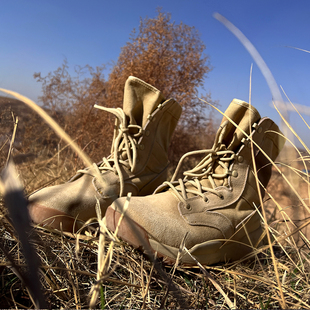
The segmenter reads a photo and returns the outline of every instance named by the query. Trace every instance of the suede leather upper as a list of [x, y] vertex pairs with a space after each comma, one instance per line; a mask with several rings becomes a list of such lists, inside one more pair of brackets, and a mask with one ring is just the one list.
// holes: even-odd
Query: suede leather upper
[[[281, 137], [279, 128], [270, 118], [261, 118], [257, 110], [244, 101], [234, 99], [226, 111], [216, 136], [215, 142], [211, 150], [202, 151], [207, 155], [192, 169], [184, 172], [184, 180], [165, 182], [152, 195], [144, 197], [132, 197], [128, 208], [124, 216], [145, 230], [151, 243], [178, 250], [183, 240], [185, 245], [189, 250], [200, 244], [217, 240], [229, 239], [236, 234], [244, 224], [249, 235], [253, 234], [253, 241], [246, 240], [247, 244], [257, 242], [261, 229], [260, 218], [255, 207], [259, 207], [260, 203], [259, 191], [264, 195], [263, 188], [267, 186], [271, 175], [271, 167], [270, 160], [275, 160], [284, 145], [285, 140]], [[124, 198], [116, 199], [110, 208], [119, 213], [123, 213]], [[228, 251], [225, 256], [203, 261], [208, 263], [212, 263], [238, 256], [237, 254]], [[241, 248], [239, 255], [244, 255], [249, 251], [249, 247]], [[254, 177], [257, 170], [258, 180]], [[241, 235], [246, 238], [246, 232]], [[255, 170], [253, 165], [255, 161]], [[257, 187], [261, 182], [261, 186]]]
[[[104, 215], [107, 208], [115, 199], [130, 192], [134, 195], [145, 195], [150, 194], [167, 178], [167, 167], [169, 163], [167, 153], [171, 138], [182, 110], [179, 104], [172, 99], [165, 100], [161, 92], [154, 87], [135, 77], [130, 76], [126, 81], [124, 95], [123, 109], [118, 109], [99, 107], [100, 109], [112, 113], [116, 116], [116, 123], [111, 151], [111, 155], [96, 167], [100, 170], [100, 178], [94, 172], [93, 167], [88, 168], [80, 171], [67, 183], [43, 189], [33, 194], [29, 198], [30, 205], [29, 209], [31, 217], [36, 224], [45, 221], [49, 208], [52, 214], [64, 214], [85, 221], [96, 216], [95, 206], [98, 198], [101, 208], [102, 215]], [[40, 207], [46, 211], [40, 215]]]

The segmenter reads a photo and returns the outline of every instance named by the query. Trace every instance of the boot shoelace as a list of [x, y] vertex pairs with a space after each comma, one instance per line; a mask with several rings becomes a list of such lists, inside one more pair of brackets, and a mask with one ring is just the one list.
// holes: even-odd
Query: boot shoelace
[[[124, 178], [121, 169], [121, 165], [126, 166], [131, 172], [135, 169], [137, 162], [137, 139], [143, 134], [143, 130], [141, 126], [137, 125], [127, 125], [126, 116], [124, 112], [121, 108], [108, 108], [96, 105], [95, 107], [111, 113], [116, 116], [116, 123], [114, 129], [114, 133], [112, 146], [109, 158], [103, 157], [102, 162], [99, 166], [93, 163], [93, 167], [98, 173], [102, 173], [105, 171], [112, 171], [119, 176], [120, 182], [120, 197], [123, 193], [124, 183]], [[78, 170], [79, 173], [83, 173], [93, 175], [90, 169], [86, 168], [87, 169]], [[126, 153], [126, 157], [125, 161], [120, 155], [125, 152]], [[137, 131], [137, 133], [132, 133], [129, 131]]]
[[[223, 200], [222, 194], [216, 190], [217, 186], [214, 179], [225, 179], [233, 173], [229, 169], [229, 165], [224, 164], [235, 159], [237, 155], [232, 150], [227, 150], [225, 145], [221, 143], [224, 131], [225, 125], [224, 123], [221, 131], [219, 130], [214, 141], [218, 141], [212, 149], [194, 151], [184, 154], [180, 160], [173, 176], [170, 182], [166, 181], [153, 193], [157, 193], [161, 191], [165, 188], [170, 187], [176, 195], [180, 202], [184, 203], [186, 208], [190, 210], [190, 206], [186, 201], [188, 198], [188, 193], [200, 196], [207, 202], [207, 198], [205, 193], [210, 192], [216, 195]], [[174, 180], [180, 169], [182, 163], [185, 158], [192, 155], [204, 154], [204, 153], [208, 154], [200, 161], [200, 163], [192, 169], [184, 172], [184, 179]], [[207, 178], [213, 188], [202, 186], [200, 181]], [[223, 173], [214, 173], [216, 167], [220, 166], [223, 170]]]
[[[163, 190], [163, 187], [170, 187], [176, 195], [179, 200], [185, 204], [186, 208], [190, 207], [186, 200], [188, 197], [187, 193], [189, 193], [200, 196], [207, 202], [206, 192], [210, 192], [214, 194], [223, 199], [222, 194], [216, 190], [217, 185], [213, 179], [222, 179], [226, 178], [232, 174], [232, 173], [229, 169], [225, 164], [225, 162], [229, 162], [237, 157], [234, 152], [228, 150], [216, 151], [211, 149], [209, 150], [205, 150], [190, 152], [184, 155], [181, 159], [184, 159], [189, 156], [199, 154], [208, 153], [200, 163], [194, 168], [183, 173], [186, 178], [174, 181], [174, 176], [170, 182], [167, 181], [155, 191], [155, 193]], [[201, 181], [203, 177], [203, 179], [207, 178], [213, 188], [202, 186]], [[214, 173], [214, 168], [217, 164], [223, 168], [223, 173]], [[179, 172], [177, 168], [175, 175]]]

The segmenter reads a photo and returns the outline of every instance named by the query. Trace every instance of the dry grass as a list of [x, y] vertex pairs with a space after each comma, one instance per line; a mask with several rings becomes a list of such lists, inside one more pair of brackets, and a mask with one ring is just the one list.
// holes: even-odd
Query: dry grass
[[[253, 252], [251, 256], [236, 262], [212, 266], [183, 267], [177, 264], [169, 267], [155, 257], [150, 258], [121, 241], [106, 229], [98, 213], [98, 221], [89, 225], [82, 234], [73, 235], [42, 227], [32, 227], [28, 235], [28, 241], [34, 248], [39, 260], [39, 279], [45, 300], [50, 308], [99, 308], [103, 309], [126, 308], [136, 308], [151, 309], [155, 308], [236, 309], [277, 309], [281, 308], [300, 309], [310, 309], [310, 267], [309, 194], [309, 176], [304, 170], [308, 170], [309, 152], [302, 154], [290, 147], [280, 158], [280, 164], [274, 163], [274, 172], [264, 199], [262, 221], [268, 236], [265, 240], [265, 245]], [[22, 253], [25, 246], [21, 241], [14, 219], [9, 218], [2, 198], [0, 205], [0, 308], [32, 308], [40, 304], [29, 284], [34, 275], [28, 275], [27, 256]], [[27, 194], [45, 185], [60, 183], [66, 180], [78, 167], [74, 156], [68, 157], [59, 149], [51, 156], [45, 157], [43, 152], [31, 161], [20, 164], [17, 168]], [[4, 139], [0, 148], [1, 161], [4, 165], [12, 147], [5, 148], [11, 139]]]
[[[307, 223], [306, 210], [303, 203], [307, 202], [309, 197], [307, 175], [302, 173], [309, 158], [304, 154], [301, 159], [294, 161], [293, 167], [298, 174], [299, 184], [296, 188], [300, 197], [304, 199], [302, 203], [283, 179], [283, 174], [288, 174], [288, 168], [284, 165], [278, 165], [280, 172], [274, 171], [272, 179], [267, 189], [264, 205], [268, 217], [267, 226], [272, 237], [272, 247], [267, 245], [259, 249], [249, 258], [237, 262], [214, 266], [197, 267], [171, 266], [164, 265], [160, 260], [150, 261], [148, 257], [119, 240], [112, 234], [106, 231], [104, 225], [99, 221], [89, 226], [84, 234], [78, 235], [71, 235], [46, 228], [38, 227], [32, 228], [29, 238], [37, 253], [40, 261], [39, 276], [45, 299], [50, 308], [142, 308], [182, 308], [235, 309], [309, 308], [310, 291], [309, 274], [309, 234], [306, 226], [299, 230], [295, 227]], [[0, 254], [1, 287], [0, 308], [34, 308], [35, 300], [26, 284], [27, 272], [27, 264], [17, 232], [8, 216], [2, 200], [0, 218], [1, 241]], [[28, 163], [22, 163], [17, 167], [26, 192], [31, 192], [49, 182], [61, 183], [76, 170], [74, 158], [69, 159], [55, 151], [54, 156], [45, 159], [43, 155]], [[4, 162], [8, 153], [3, 153]]]
[[[40, 279], [45, 295], [45, 299], [51, 308], [89, 308], [91, 297], [92, 288], [99, 283], [99, 297], [94, 304], [94, 308], [177, 308], [181, 307], [192, 308], [228, 309], [234, 306], [239, 309], [257, 308], [262, 309], [281, 308], [279, 291], [282, 289], [286, 306], [290, 308], [309, 308], [310, 289], [309, 282], [309, 248], [298, 247], [287, 237], [285, 246], [275, 242], [273, 249], [275, 253], [279, 276], [281, 281], [281, 288], [277, 286], [276, 277], [268, 245], [259, 251], [254, 259], [220, 266], [205, 267], [205, 269], [176, 266], [166, 266], [162, 267], [168, 277], [173, 282], [175, 291], [168, 291], [169, 284], [164, 281], [162, 277], [145, 256], [124, 243], [115, 241], [109, 267], [98, 279], [97, 274], [98, 257], [102, 256], [102, 251], [107, 253], [111, 240], [106, 234], [104, 244], [100, 243], [98, 226], [94, 225], [84, 237], [71, 236], [44, 228], [34, 228], [37, 238], [35, 242], [35, 247], [40, 259]], [[33, 307], [29, 293], [18, 275], [25, 272], [25, 262], [21, 249], [21, 245], [13, 227], [2, 209], [0, 230], [1, 240], [1, 261], [0, 265], [1, 275], [1, 308], [29, 308]], [[277, 237], [277, 230], [272, 230]]]

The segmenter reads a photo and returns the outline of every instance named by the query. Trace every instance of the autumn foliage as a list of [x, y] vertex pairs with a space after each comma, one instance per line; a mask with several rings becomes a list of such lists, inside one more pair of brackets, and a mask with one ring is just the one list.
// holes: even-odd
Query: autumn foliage
[[83, 150], [87, 152], [94, 161], [98, 161], [104, 156], [109, 155], [113, 131], [114, 118], [106, 113], [94, 108], [94, 104], [110, 107], [122, 107], [124, 85], [129, 75], [134, 75], [161, 90], [166, 98], [174, 98], [183, 106], [183, 113], [173, 138], [170, 150], [170, 160], [174, 166], [184, 153], [191, 150], [211, 147], [214, 131], [214, 122], [210, 116], [211, 110], [205, 102], [201, 101], [198, 97], [210, 101], [210, 94], [199, 94], [198, 90], [203, 87], [204, 79], [211, 70], [208, 56], [204, 54], [205, 46], [201, 40], [198, 31], [194, 28], [181, 23], [177, 24], [171, 21], [171, 15], [158, 10], [158, 17], [141, 19], [138, 30], [133, 30], [127, 43], [122, 49], [117, 62], [111, 67], [107, 80], [104, 75], [107, 66], [100, 66], [95, 69], [89, 66], [75, 68], [74, 72], [70, 74], [70, 69], [66, 60], [58, 69], [44, 76], [39, 73], [34, 74], [35, 79], [42, 84], [43, 95], [39, 98], [44, 107], [53, 113], [63, 127], [78, 143]]

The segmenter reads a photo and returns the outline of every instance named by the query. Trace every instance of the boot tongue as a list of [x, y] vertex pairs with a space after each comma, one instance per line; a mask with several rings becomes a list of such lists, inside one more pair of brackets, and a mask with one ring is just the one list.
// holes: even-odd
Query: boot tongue
[[[240, 146], [241, 140], [245, 137], [242, 131], [249, 135], [251, 130], [252, 123], [258, 122], [261, 118], [259, 113], [256, 109], [245, 102], [240, 100], [234, 99], [229, 106], [226, 111], [221, 123], [222, 124], [228, 121], [225, 130], [224, 130], [222, 143], [225, 144], [228, 150], [237, 151], [237, 147]], [[228, 120], [230, 119], [240, 127], [238, 128]]]
[[[213, 145], [220, 150], [228, 150], [236, 152], [240, 146], [242, 140], [245, 136], [243, 132], [249, 135], [252, 127], [253, 123], [257, 122], [261, 119], [259, 112], [253, 107], [247, 103], [238, 99], [234, 99], [230, 104], [226, 111], [221, 123], [222, 128], [223, 128], [221, 133], [219, 136], [219, 141], [215, 141], [219, 146]], [[214, 181], [217, 186], [224, 186], [228, 184], [228, 178], [218, 179], [215, 178]], [[214, 174], [221, 174], [225, 173], [225, 169], [217, 163], [214, 168]], [[229, 160], [228, 162], [224, 162], [226, 167], [228, 168], [230, 164]], [[226, 154], [227, 157], [231, 156], [230, 154]], [[235, 124], [230, 121], [231, 119]], [[235, 126], [236, 123], [238, 127]]]
[[[161, 103], [165, 100], [162, 94], [159, 90], [136, 77], [130, 76], [125, 83], [123, 105], [123, 110], [127, 118], [127, 125], [136, 125], [139, 127], [144, 128], [148, 120], [148, 116], [153, 113], [153, 112], [158, 106]], [[136, 128], [133, 126], [129, 127], [129, 132], [132, 137], [140, 132], [140, 128]], [[120, 158], [125, 161], [128, 159], [128, 154], [126, 150], [120, 153]], [[121, 148], [125, 147], [121, 142], [120, 147]], [[139, 135], [135, 137], [138, 139]]]
[[[226, 110], [219, 129], [216, 136], [213, 148], [214, 152], [226, 151], [224, 150], [237, 152], [242, 140], [245, 136], [242, 131], [242, 129], [245, 133], [250, 134], [251, 126], [261, 118], [259, 113], [256, 109], [245, 102], [240, 100], [234, 99]], [[216, 175], [220, 175], [225, 174], [230, 165], [230, 161], [221, 161], [221, 166], [216, 158], [216, 160], [209, 164], [213, 166], [210, 173]], [[215, 184], [215, 187], [228, 185], [228, 176], [223, 178], [223, 177], [218, 178], [214, 176], [212, 178]], [[210, 188], [214, 188], [207, 175], [201, 178], [200, 182], [203, 187]], [[233, 155], [228, 153], [219, 156], [218, 158], [228, 158]], [[231, 119], [239, 128], [230, 122]], [[224, 164], [226, 168], [222, 166]], [[190, 198], [192, 195], [189, 195]]]
[[147, 122], [147, 117], [155, 110], [157, 106], [165, 100], [162, 94], [159, 90], [143, 81], [135, 77], [131, 76], [127, 79], [125, 86], [124, 93], [123, 109], [126, 115], [129, 119], [129, 125], [140, 125], [143, 129]]

